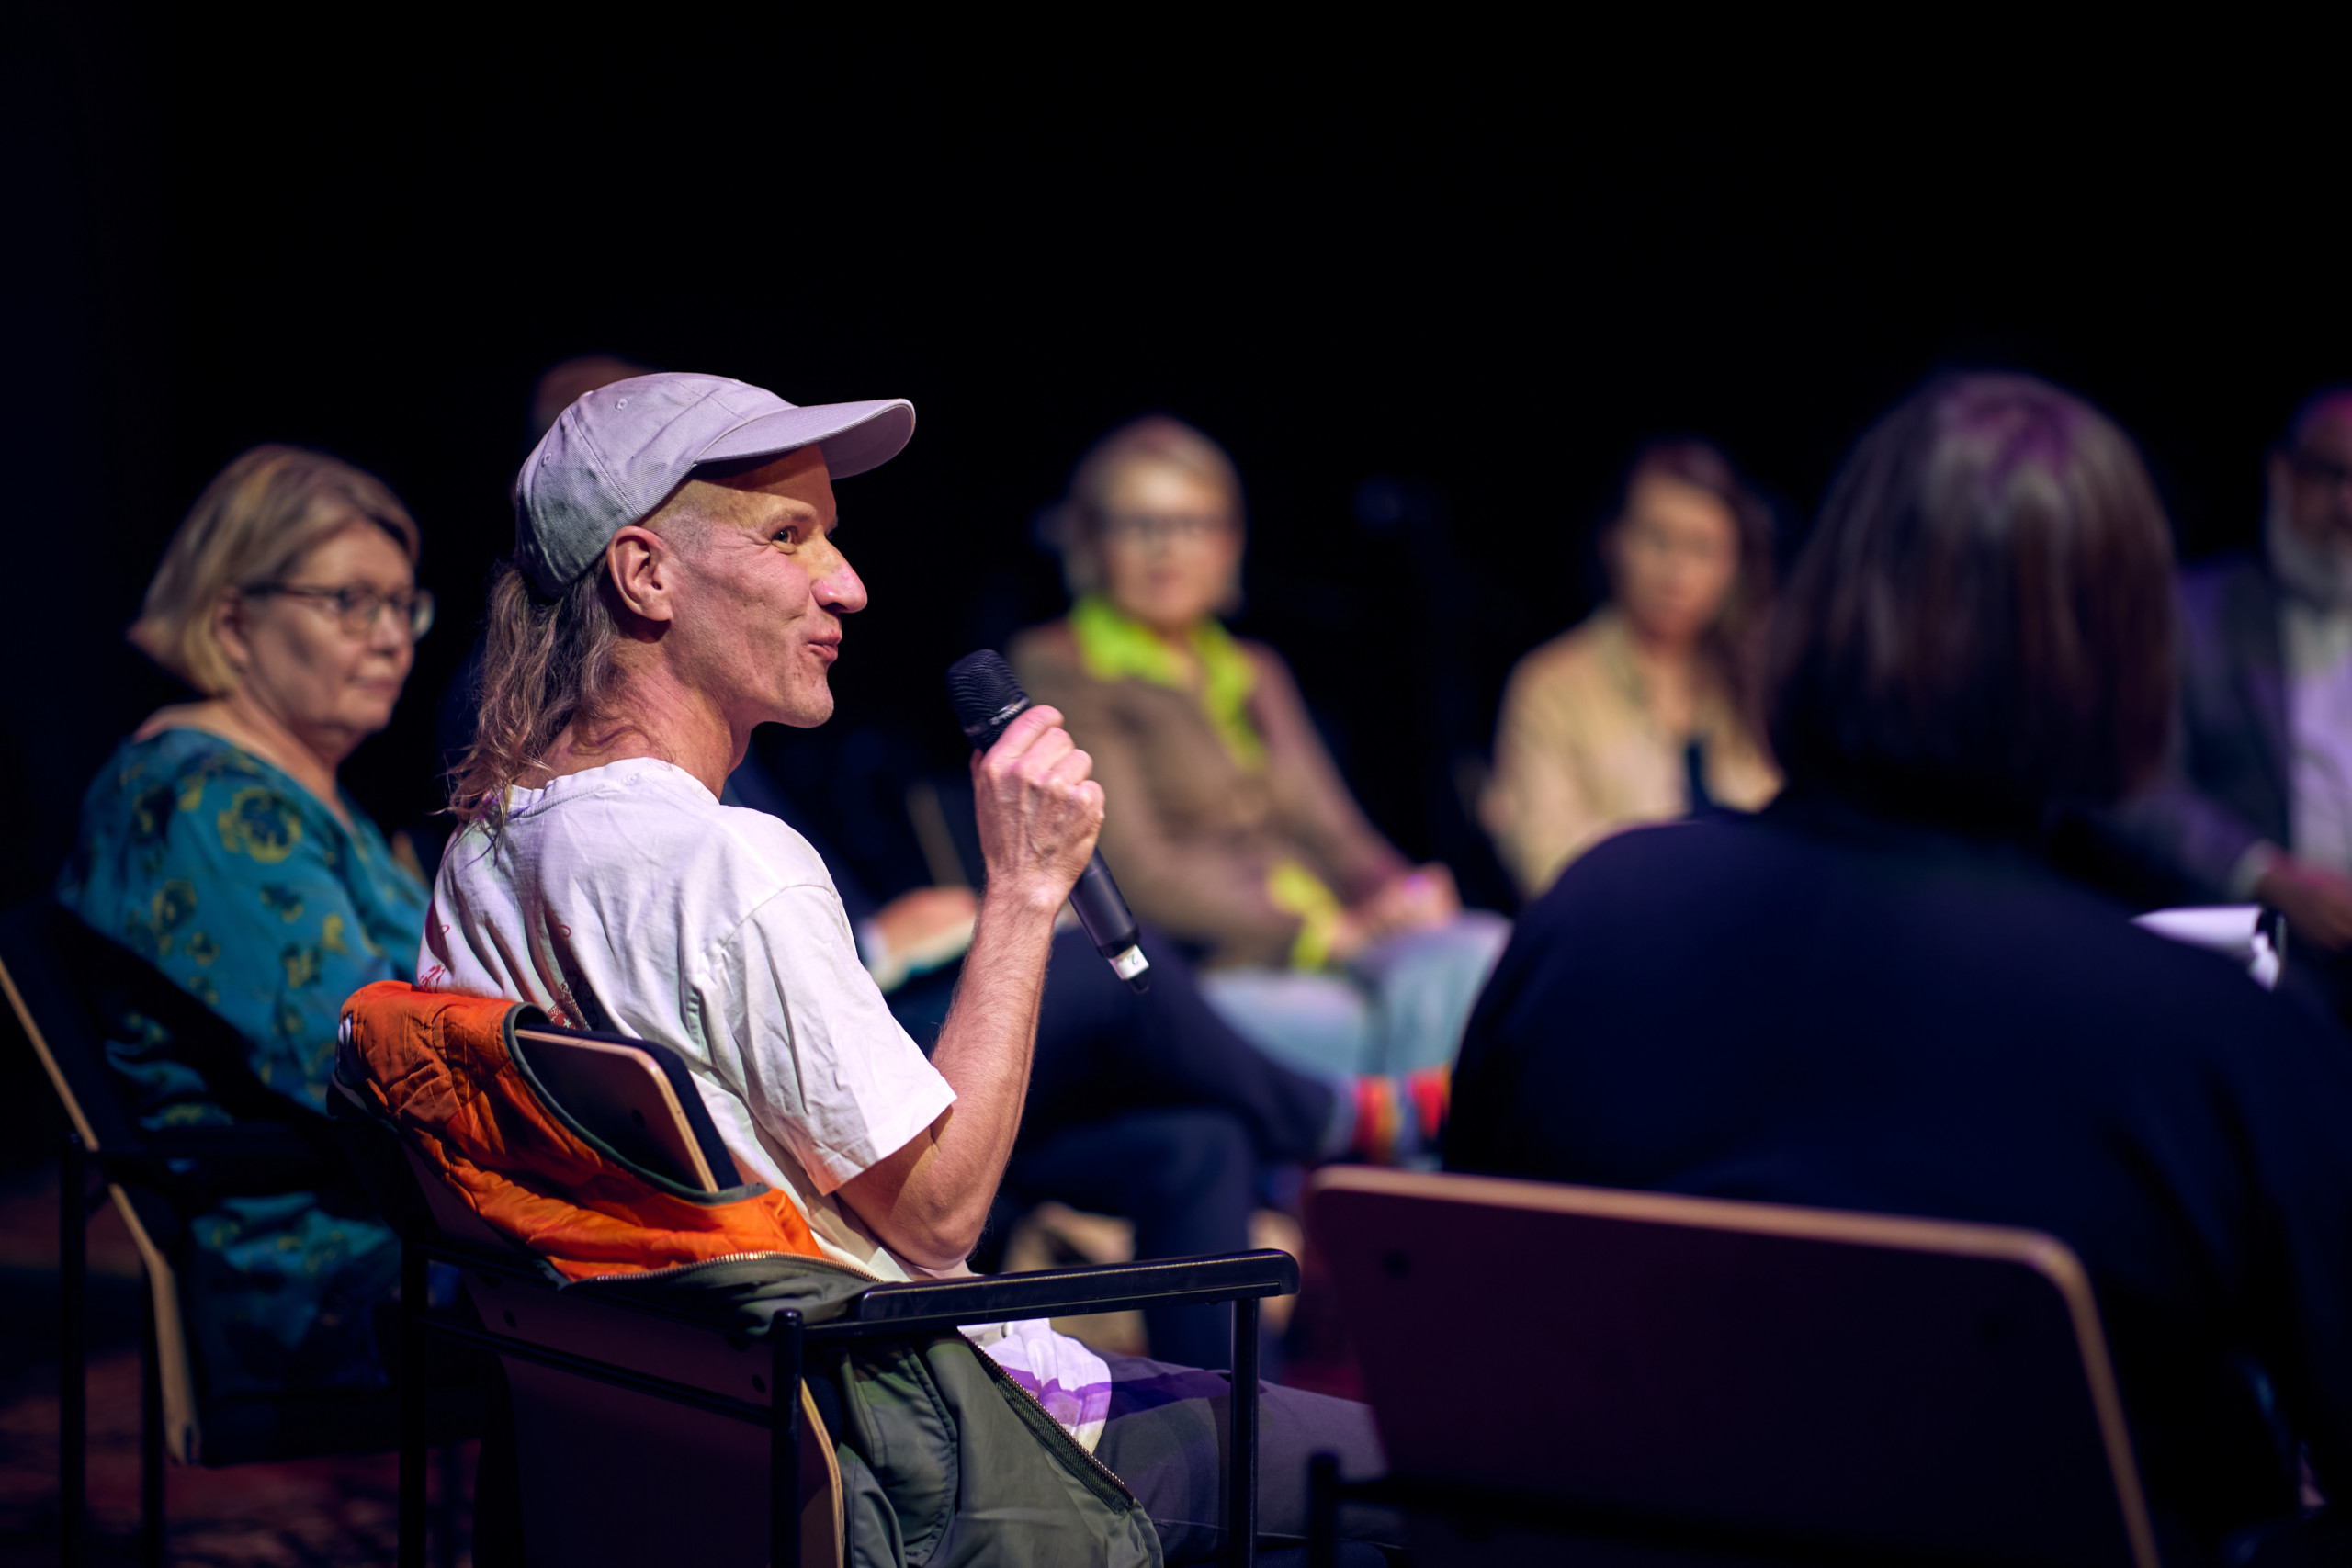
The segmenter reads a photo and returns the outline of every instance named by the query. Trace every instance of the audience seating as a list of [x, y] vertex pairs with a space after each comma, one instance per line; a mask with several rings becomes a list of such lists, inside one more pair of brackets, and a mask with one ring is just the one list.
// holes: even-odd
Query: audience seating
[[[1234, 1539], [1251, 1544], [1256, 1529], [1257, 1302], [1297, 1290], [1296, 1261], [1276, 1251], [869, 1287], [829, 1315], [779, 1310], [764, 1337], [673, 1308], [556, 1287], [537, 1261], [496, 1234], [441, 1184], [391, 1128], [343, 1083], [334, 1111], [354, 1160], [407, 1244], [404, 1335], [447, 1337], [499, 1355], [511, 1390], [522, 1555], [532, 1563], [692, 1562], [707, 1568], [729, 1564], [838, 1564], [843, 1557], [838, 1476], [827, 1422], [800, 1377], [806, 1355], [865, 1339], [933, 1333], [969, 1324], [1178, 1303], [1233, 1302], [1238, 1351], [1230, 1443]], [[627, 1158], [714, 1192], [741, 1179], [680, 1060], [658, 1043], [549, 1028], [521, 1028], [515, 1033], [533, 1072], [570, 1116]], [[402, 1446], [401, 1555], [406, 1568], [423, 1564], [422, 1438], [411, 1426]], [[481, 1323], [420, 1307], [425, 1258], [458, 1265]], [[801, 1396], [777, 1403], [772, 1391], [789, 1388]]]
[[1308, 1234], [1332, 1273], [1393, 1472], [1387, 1483], [1341, 1486], [1320, 1460], [1312, 1483], [1320, 1540], [1342, 1497], [1378, 1497], [1407, 1508], [1419, 1568], [1460, 1562], [2011, 1562], [2157, 1568], [2154, 1540], [2088, 1280], [2073, 1253], [2047, 1235], [1988, 1226], [1461, 1176], [1340, 1168], [1322, 1171], [1311, 1188]]
[[[85, 1227], [96, 1203], [112, 1201], [145, 1266], [147, 1310], [142, 1347], [141, 1560], [160, 1563], [164, 1545], [164, 1462], [210, 1466], [391, 1449], [395, 1439], [398, 1396], [390, 1390], [211, 1396], [187, 1329], [206, 1303], [184, 1290], [187, 1220], [225, 1197], [351, 1187], [351, 1174], [326, 1120], [261, 1086], [246, 1068], [243, 1041], [232, 1029], [146, 963], [45, 898], [0, 913], [0, 986], [61, 1100], [70, 1125], [61, 1173], [61, 1508], [64, 1563], [86, 1558]], [[106, 1039], [126, 1010], [166, 1027], [240, 1119], [232, 1123], [148, 1130], [141, 1126], [107, 1063]], [[471, 1389], [432, 1389], [426, 1425], [437, 1441], [471, 1434], [478, 1417]], [[89, 1187], [93, 1168], [103, 1185], [94, 1199]]]

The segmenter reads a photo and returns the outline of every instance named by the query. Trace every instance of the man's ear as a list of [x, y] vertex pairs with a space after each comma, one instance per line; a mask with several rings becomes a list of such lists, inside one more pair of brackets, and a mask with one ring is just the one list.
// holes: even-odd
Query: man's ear
[[676, 610], [673, 601], [678, 568], [676, 550], [656, 532], [637, 524], [621, 528], [606, 547], [605, 570], [622, 606], [634, 615], [648, 621], [665, 623], [675, 619]]

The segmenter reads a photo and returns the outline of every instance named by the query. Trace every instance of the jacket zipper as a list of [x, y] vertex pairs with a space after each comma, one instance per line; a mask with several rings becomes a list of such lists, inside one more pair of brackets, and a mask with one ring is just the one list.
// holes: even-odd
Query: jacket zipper
[[1046, 1410], [1039, 1399], [1012, 1377], [982, 1347], [973, 1346], [974, 1352], [995, 1379], [1037, 1412], [1057, 1434], [1073, 1450], [1131, 1506], [1140, 1509], [1140, 1500], [1125, 1483]]
[[806, 1255], [775, 1251], [751, 1251], [725, 1255], [634, 1272], [614, 1272], [566, 1282], [562, 1289], [583, 1288], [604, 1283], [633, 1282], [671, 1277], [714, 1265], [775, 1258], [793, 1258], [808, 1261]]

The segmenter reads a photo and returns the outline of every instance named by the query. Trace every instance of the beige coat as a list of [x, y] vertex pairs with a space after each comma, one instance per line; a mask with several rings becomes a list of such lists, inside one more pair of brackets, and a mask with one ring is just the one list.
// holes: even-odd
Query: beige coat
[[[1625, 623], [1614, 608], [1606, 608], [1526, 656], [1512, 672], [1498, 721], [1494, 775], [1481, 800], [1481, 816], [1507, 867], [1527, 897], [1544, 892], [1568, 863], [1600, 839], [1627, 827], [1681, 817], [1690, 807], [1683, 740], [1664, 733], [1649, 713]], [[1714, 803], [1745, 810], [1758, 809], [1779, 792], [1781, 776], [1745, 726], [1736, 720], [1725, 693], [1711, 687], [1700, 698], [1694, 736], [1703, 743], [1705, 784]]]
[[1101, 849], [1137, 919], [1207, 948], [1212, 964], [1284, 966], [1302, 923], [1299, 916], [1274, 906], [1267, 893], [1267, 877], [1277, 862], [1294, 860], [1321, 878], [1344, 901], [1363, 897], [1408, 867], [1357, 807], [1311, 726], [1288, 669], [1272, 649], [1243, 642], [1257, 676], [1248, 712], [1267, 750], [1263, 770], [1246, 769], [1222, 743], [1195, 695], [1137, 679], [1097, 680], [1086, 672], [1067, 624], [1057, 622], [1024, 633], [1009, 648], [1010, 661], [1030, 695], [1062, 711], [1069, 732], [1091, 757], [1107, 799]]

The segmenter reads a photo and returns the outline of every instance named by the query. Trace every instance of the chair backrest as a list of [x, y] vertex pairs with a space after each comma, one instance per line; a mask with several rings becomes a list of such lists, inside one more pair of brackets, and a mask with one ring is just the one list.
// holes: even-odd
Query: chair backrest
[[1317, 1175], [1308, 1216], [1312, 1243], [1331, 1269], [1394, 1474], [1405, 1481], [1545, 1505], [1569, 1518], [1680, 1530], [1761, 1550], [1847, 1549], [1937, 1560], [2156, 1566], [2153, 1538], [2087, 1277], [2065, 1246], [2039, 1233], [1980, 1225], [1458, 1176], [1333, 1168]]
[[[0, 987], [76, 1132], [92, 1153], [135, 1157], [148, 1143], [107, 1064], [102, 996], [112, 994], [185, 1038], [228, 1030], [228, 1026], [130, 952], [91, 931], [69, 912], [44, 897], [0, 912]], [[160, 1197], [111, 1184], [108, 1193], [141, 1258], [155, 1320], [166, 1451], [175, 1462], [195, 1462], [205, 1450], [196, 1380], [172, 1265], [164, 1246], [177, 1223]]]
[[978, 887], [985, 880], [985, 858], [978, 840], [974, 791], [968, 779], [960, 773], [919, 779], [907, 790], [906, 809], [933, 882], [938, 886]]
[[[521, 1517], [529, 1561], [577, 1566], [687, 1561], [711, 1568], [756, 1568], [767, 1560], [767, 1438], [758, 1427], [541, 1365], [520, 1356], [501, 1354], [510, 1395]], [[709, 1192], [740, 1184], [738, 1172], [677, 1055], [658, 1043], [547, 1028], [515, 1030], [526, 1067], [558, 1110], [628, 1159]], [[549, 1283], [467, 1266], [460, 1278], [482, 1324], [530, 1345], [599, 1360], [756, 1404], [770, 1403], [768, 1346], [720, 1329], [646, 1313]], [[522, 1257], [432, 1172], [416, 1152], [339, 1072], [331, 1098], [351, 1156], [377, 1203], [406, 1239]], [[804, 1388], [802, 1416], [812, 1437], [799, 1453], [804, 1563], [839, 1564], [843, 1551], [839, 1474], [822, 1421]]]
[[514, 1032], [524, 1064], [544, 1096], [626, 1159], [704, 1192], [717, 1192], [741, 1184], [741, 1178], [682, 1058], [659, 1043], [607, 1034], [538, 1027]]
[[106, 1058], [102, 1023], [92, 1006], [91, 985], [99, 978], [91, 959], [106, 940], [83, 931], [84, 943], [74, 941], [80, 922], [45, 897], [0, 912], [0, 984], [73, 1126], [91, 1151], [129, 1154], [143, 1149], [145, 1139], [112, 1080]]

